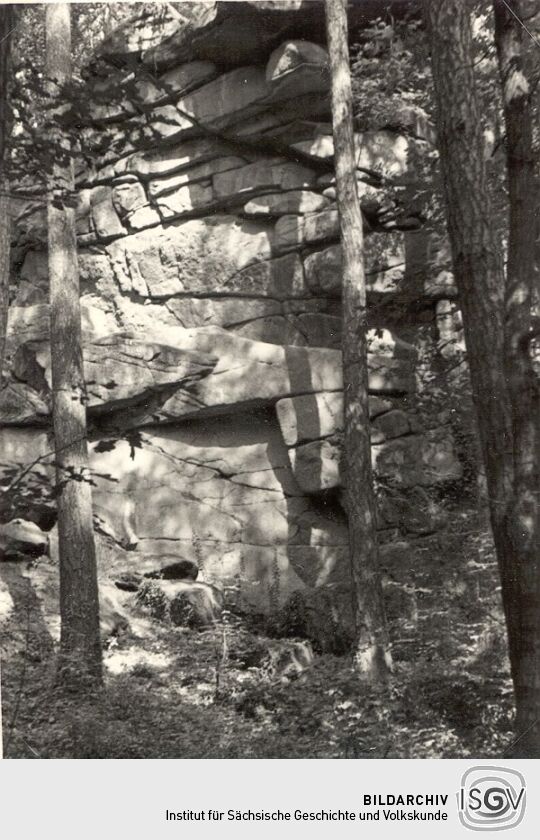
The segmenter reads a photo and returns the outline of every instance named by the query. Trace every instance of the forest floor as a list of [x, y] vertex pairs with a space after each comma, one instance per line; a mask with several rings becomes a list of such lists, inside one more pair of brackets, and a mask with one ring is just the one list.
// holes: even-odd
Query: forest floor
[[106, 676], [104, 687], [88, 696], [66, 694], [54, 685], [54, 652], [42, 633], [33, 604], [21, 600], [2, 632], [2, 684], [4, 756], [13, 758], [501, 758], [512, 746], [512, 700], [496, 566], [490, 539], [476, 512], [455, 510], [447, 532], [417, 541], [406, 560], [385, 571], [385, 588], [395, 669], [393, 684], [380, 692], [360, 683], [351, 666], [351, 656], [319, 655], [302, 673], [285, 676], [272, 669], [261, 652], [270, 650], [277, 642], [236, 625], [198, 631], [157, 624], [142, 637], [132, 634], [110, 641], [105, 652]]

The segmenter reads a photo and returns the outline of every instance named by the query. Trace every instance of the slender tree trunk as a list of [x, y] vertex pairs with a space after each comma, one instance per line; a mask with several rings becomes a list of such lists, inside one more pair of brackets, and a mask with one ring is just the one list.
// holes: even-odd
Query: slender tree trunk
[[9, 200], [9, 182], [7, 172], [8, 145], [10, 132], [10, 113], [8, 97], [8, 90], [10, 74], [11, 33], [14, 25], [13, 5], [0, 5], [0, 386], [2, 385], [4, 374], [4, 364], [9, 298], [10, 254], [11, 234], [11, 222]]
[[[51, 363], [54, 437], [55, 441], [60, 571], [61, 642], [59, 676], [65, 686], [74, 687], [101, 680], [101, 654], [97, 576], [93, 526], [92, 502], [88, 462], [84, 375], [83, 370], [79, 282], [74, 210], [65, 199], [73, 195], [74, 187], [73, 166], [69, 156], [69, 142], [61, 136], [56, 137], [57, 150], [48, 205], [48, 234], [51, 336]], [[46, 38], [47, 76], [55, 86], [69, 82], [71, 75], [71, 32], [69, 3], [49, 4], [46, 9]]]
[[368, 393], [366, 288], [364, 271], [363, 230], [355, 173], [356, 166], [352, 114], [352, 96], [349, 64], [348, 33], [345, 0], [326, 0], [327, 35], [332, 81], [332, 100], [334, 151], [343, 258], [343, 286], [342, 290], [343, 324], [344, 434], [343, 464], [345, 505], [348, 517], [351, 565], [357, 626], [355, 663], [360, 673], [373, 682], [383, 682], [388, 679], [392, 665], [389, 649], [383, 600], [378, 567], [378, 552], [371, 458]]
[[520, 0], [508, 0], [508, 4], [494, 0], [495, 36], [502, 88], [505, 123], [509, 206], [509, 224], [505, 324], [505, 372], [512, 415], [514, 480], [512, 501], [508, 511], [508, 528], [519, 573], [520, 646], [516, 654], [517, 736], [516, 753], [525, 757], [540, 757], [540, 434], [540, 390], [531, 354], [533, 299], [536, 276], [535, 254], [538, 229], [539, 192], [535, 169], [530, 91], [523, 59], [523, 29], [516, 17], [522, 19]]

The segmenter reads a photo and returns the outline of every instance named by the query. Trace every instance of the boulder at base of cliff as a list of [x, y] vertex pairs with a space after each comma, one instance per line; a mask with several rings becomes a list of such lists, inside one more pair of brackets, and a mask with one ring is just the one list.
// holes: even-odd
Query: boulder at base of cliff
[[146, 582], [141, 586], [137, 595], [137, 604], [154, 617], [164, 621], [170, 620], [173, 625], [195, 628], [201, 628], [213, 625], [220, 617], [222, 611], [223, 599], [221, 592], [216, 588], [208, 584], [188, 580], [176, 581], [157, 580]]
[[33, 522], [18, 518], [0, 525], [0, 559], [11, 560], [28, 557], [37, 557], [47, 552], [48, 543], [47, 536], [38, 525]]

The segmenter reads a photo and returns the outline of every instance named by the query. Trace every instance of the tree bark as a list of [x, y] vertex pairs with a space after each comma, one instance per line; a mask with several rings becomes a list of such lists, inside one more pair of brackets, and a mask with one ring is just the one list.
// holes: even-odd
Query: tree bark
[[495, 37], [502, 89], [505, 125], [509, 211], [509, 227], [506, 292], [504, 357], [507, 388], [511, 407], [513, 436], [513, 495], [508, 511], [508, 529], [519, 573], [519, 593], [520, 645], [516, 652], [517, 752], [522, 757], [540, 757], [540, 444], [540, 390], [531, 354], [534, 296], [536, 277], [535, 255], [538, 226], [539, 193], [535, 167], [531, 105], [531, 91], [523, 56], [523, 29], [517, 18], [522, 19], [520, 0], [508, 0], [508, 4], [494, 0]]
[[[448, 227], [456, 282], [459, 291], [472, 387], [487, 483], [491, 523], [500, 572], [511, 668], [516, 700], [516, 755], [539, 757], [538, 718], [538, 564], [532, 558], [527, 521], [534, 518], [532, 489], [532, 429], [520, 406], [533, 384], [525, 381], [523, 355], [518, 354], [524, 343], [522, 328], [531, 322], [520, 323], [527, 307], [524, 285], [532, 279], [527, 269], [532, 252], [531, 231], [536, 230], [524, 206], [530, 203], [523, 196], [527, 183], [532, 184], [524, 141], [527, 131], [523, 124], [511, 128], [509, 156], [509, 178], [513, 181], [509, 260], [510, 292], [505, 297], [504, 259], [493, 232], [493, 218], [486, 176], [479, 104], [474, 80], [470, 6], [465, 0], [423, 0], [428, 26], [437, 113], [437, 129]], [[513, 482], [516, 465], [524, 477], [517, 483]], [[525, 174], [520, 171], [525, 162]]]
[[[76, 687], [101, 680], [102, 664], [99, 624], [99, 609], [91, 489], [88, 462], [84, 372], [83, 368], [79, 282], [74, 209], [65, 198], [72, 198], [74, 190], [73, 165], [69, 155], [69, 141], [58, 132], [56, 147], [48, 205], [48, 228], [51, 340], [51, 358], [60, 568], [60, 599], [61, 631], [59, 679], [67, 687]], [[46, 9], [46, 75], [56, 89], [71, 79], [71, 28], [69, 3], [49, 4]]]
[[352, 113], [352, 96], [349, 64], [348, 33], [345, 0], [326, 0], [327, 35], [332, 83], [332, 101], [334, 153], [343, 260], [343, 278], [342, 297], [343, 319], [344, 442], [342, 461], [345, 505], [348, 518], [352, 580], [357, 629], [355, 660], [358, 671], [372, 682], [385, 682], [388, 678], [392, 667], [378, 564], [378, 551], [371, 457], [368, 393], [366, 288], [364, 269], [363, 229], [355, 176], [356, 166]]
[[9, 201], [9, 181], [7, 171], [8, 146], [10, 133], [9, 82], [10, 78], [11, 34], [14, 24], [14, 14], [12, 5], [0, 5], [0, 388], [4, 378], [4, 365], [9, 299], [10, 255], [11, 235], [11, 221]]

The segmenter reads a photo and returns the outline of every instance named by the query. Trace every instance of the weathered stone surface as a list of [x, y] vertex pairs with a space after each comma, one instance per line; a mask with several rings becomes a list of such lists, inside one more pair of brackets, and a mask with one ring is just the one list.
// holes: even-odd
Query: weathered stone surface
[[290, 214], [296, 214], [300, 215], [317, 212], [329, 206], [331, 202], [320, 194], [306, 190], [290, 190], [290, 191], [271, 193], [253, 198], [244, 205], [243, 212], [249, 216], [280, 216]]
[[[221, 171], [219, 160], [238, 157], [238, 149], [224, 140], [208, 137], [188, 140], [173, 146], [160, 149], [154, 149], [129, 155], [116, 162], [113, 170], [108, 177], [128, 173], [132, 173], [142, 178], [163, 177], [183, 171], [187, 180], [200, 180], [209, 177], [217, 171]], [[243, 153], [240, 157], [243, 164], [248, 162], [243, 149]]]
[[204, 208], [209, 209], [214, 205], [214, 195], [210, 184], [194, 183], [163, 194], [154, 199], [154, 203], [162, 217], [165, 220], [193, 213], [195, 211], [199, 211]]
[[294, 70], [300, 67], [312, 68], [314, 77], [322, 87], [317, 89], [327, 90], [329, 81], [328, 54], [326, 50], [317, 44], [302, 40], [303, 41], [287, 41], [280, 45], [270, 56], [266, 69], [266, 79], [270, 82], [279, 82]]
[[125, 233], [126, 231], [119, 218], [112, 200], [112, 192], [111, 187], [101, 186], [93, 189], [91, 193], [90, 200], [91, 211], [94, 228], [98, 237], [106, 240]]
[[[17, 359], [16, 350], [22, 346], [34, 342], [44, 342], [48, 340], [50, 331], [49, 308], [48, 304], [43, 303], [24, 307], [10, 306], [8, 317], [7, 346], [8, 354], [14, 357], [13, 370], [17, 378], [27, 382], [27, 379], [19, 366], [23, 359]], [[117, 330], [117, 323], [113, 314], [105, 301], [94, 295], [84, 295], [81, 299], [81, 318], [83, 334], [87, 336], [99, 337]]]
[[[114, 580], [120, 571], [138, 571], [138, 556], [142, 559], [139, 573], [147, 574], [162, 566], [160, 544], [166, 552], [194, 562], [199, 569], [198, 579], [207, 583], [238, 584], [242, 598], [254, 608], [266, 612], [272, 610], [272, 598], [280, 605], [294, 591], [304, 585], [292, 567], [291, 558], [301, 545], [317, 557], [318, 547], [346, 541], [346, 530], [310, 507], [291, 474], [288, 458], [275, 419], [264, 423], [253, 423], [253, 415], [249, 414], [228, 420], [207, 421], [205, 425], [142, 433], [142, 447], [135, 449], [133, 461], [129, 456], [129, 443], [120, 440], [112, 450], [100, 452], [98, 445], [93, 444], [91, 462], [95, 475], [94, 502], [110, 535], [126, 534], [126, 516], [130, 523], [132, 551], [126, 551], [115, 561]], [[112, 483], [99, 478], [102, 473], [115, 476], [119, 483]], [[148, 568], [148, 557], [153, 557], [153, 569]]]
[[[151, 66], [164, 66], [200, 58], [215, 60], [218, 64], [226, 62], [230, 67], [255, 61], [275, 45], [283, 31], [292, 26], [296, 20], [302, 21], [307, 12], [309, 21], [313, 4], [292, 0], [285, 5], [267, 0], [260, 2], [219, 3], [213, 0], [204, 4], [183, 4], [184, 20], [175, 33], [143, 53], [143, 60]], [[239, 30], [243, 36], [238, 37]]]
[[[331, 436], [343, 431], [343, 396], [341, 391], [330, 391], [310, 395], [306, 395], [280, 400], [276, 405], [276, 411], [285, 443], [289, 446], [296, 446], [301, 443]], [[382, 421], [387, 411], [391, 414], [403, 414], [403, 412], [392, 412], [392, 402], [370, 395], [369, 400], [370, 419], [378, 418]]]
[[295, 253], [279, 258], [259, 261], [239, 271], [227, 280], [226, 285], [231, 294], [248, 296], [253, 295], [275, 298], [281, 300], [307, 297], [309, 292], [305, 284], [302, 263], [299, 257]]
[[126, 224], [130, 232], [144, 230], [151, 227], [155, 227], [161, 223], [162, 219], [157, 209], [148, 204], [147, 204], [136, 209], [126, 217]]
[[148, 192], [152, 199], [164, 193], [172, 192], [184, 186], [194, 184], [201, 181], [209, 183], [212, 176], [218, 173], [245, 166], [248, 162], [245, 158], [230, 155], [225, 157], [219, 157], [201, 164], [197, 164], [174, 174], [159, 178], [153, 178], [148, 184]]
[[49, 309], [47, 304], [42, 303], [29, 306], [10, 306], [8, 313], [7, 336], [7, 342], [8, 350], [21, 344], [28, 341], [42, 340], [49, 335]]
[[[361, 209], [373, 228], [390, 232], [394, 230], [410, 229], [413, 224], [410, 214], [405, 213], [393, 191], [383, 187], [378, 187], [365, 182], [365, 174], [357, 170], [357, 191]], [[324, 196], [335, 201], [337, 196], [334, 176], [329, 174], [318, 178], [318, 184], [320, 188], [328, 181], [330, 185], [322, 191]]]
[[171, 69], [152, 81], [143, 77], [135, 82], [135, 89], [138, 101], [145, 105], [152, 105], [170, 98], [175, 94], [185, 94], [215, 78], [218, 74], [217, 66], [212, 62], [204, 61], [194, 61]]
[[[161, 418], [186, 416], [206, 411], [225, 413], [225, 407], [267, 403], [289, 395], [339, 389], [341, 385], [341, 359], [339, 351], [320, 348], [285, 347], [242, 339], [218, 329], [180, 330], [176, 333], [169, 328], [162, 328], [163, 337], [171, 333], [176, 336], [177, 346], [193, 351], [218, 356], [218, 362], [210, 374], [187, 389], [178, 389], [154, 414]], [[375, 392], [409, 391], [412, 387], [413, 368], [409, 359], [398, 359], [374, 354], [368, 358], [370, 388]]]
[[[0, 467], [22, 465], [26, 467], [32, 462], [51, 452], [50, 442], [45, 431], [25, 428], [9, 428], [0, 426]], [[39, 465], [35, 466], [40, 469]]]
[[167, 302], [167, 308], [174, 316], [179, 326], [186, 328], [216, 326], [226, 329], [232, 329], [246, 323], [257, 323], [272, 316], [278, 316], [282, 314], [282, 308], [279, 302], [274, 300], [248, 299], [242, 299], [241, 307], [237, 298], [174, 298]]
[[[370, 131], [355, 135], [356, 161], [358, 168], [378, 175], [383, 175], [388, 178], [397, 178], [402, 176], [407, 172], [408, 164], [409, 141], [405, 136], [385, 130], [381, 131]], [[302, 140], [292, 144], [292, 148], [309, 157], [320, 160], [332, 159], [334, 152], [332, 132], [325, 126], [321, 126], [317, 135], [312, 139]]]
[[11, 200], [12, 220], [12, 239], [15, 239], [18, 244], [27, 244], [32, 247], [42, 248], [47, 241], [47, 212], [42, 201], [29, 200]]
[[4, 425], [30, 425], [45, 422], [49, 412], [49, 406], [47, 401], [33, 389], [24, 383], [18, 382], [7, 382], [0, 391], [0, 422]]
[[339, 239], [340, 231], [338, 211], [333, 208], [316, 213], [302, 216], [294, 215], [283, 216], [278, 221], [275, 227], [275, 252], [280, 253], [301, 248], [306, 245]]
[[318, 493], [339, 486], [340, 482], [340, 473], [341, 445], [338, 439], [330, 438], [324, 440], [303, 444], [289, 451], [289, 456], [293, 473], [301, 489], [307, 494]]
[[266, 68], [265, 77], [281, 98], [288, 98], [313, 93], [326, 93], [330, 87], [330, 78], [327, 52], [322, 47], [307, 41], [288, 41], [279, 46], [271, 55]]
[[95, 241], [95, 231], [92, 216], [91, 197], [92, 189], [82, 189], [77, 192], [76, 217], [76, 233], [78, 238], [84, 237], [88, 241]]
[[[174, 64], [198, 58], [211, 60], [233, 66], [255, 61], [275, 47], [283, 38], [285, 33], [290, 33], [290, 37], [324, 43], [325, 35], [324, 4], [310, 0], [250, 0], [232, 3], [210, 0], [203, 4], [183, 3], [181, 7], [182, 21], [175, 32], [143, 53], [143, 60], [151, 66]], [[362, 4], [352, 6], [349, 12], [351, 26], [364, 24], [380, 15], [380, 0], [365, 0]], [[408, 0], [395, 0], [391, 5], [393, 15], [400, 16], [409, 8]], [[122, 47], [117, 44], [114, 48], [109, 46], [106, 51], [117, 50], [111, 54], [121, 55]], [[240, 30], [243, 37], [237, 37]]]
[[233, 297], [214, 298], [208, 297], [195, 298], [181, 297], [167, 300], [164, 318], [161, 308], [152, 316], [153, 307], [131, 304], [132, 315], [123, 309], [122, 323], [143, 324], [156, 328], [148, 319], [141, 320], [146, 314], [168, 326], [175, 323], [186, 328], [212, 326], [222, 327], [244, 338], [282, 345], [337, 347], [341, 324], [339, 317], [335, 316], [325, 299], [315, 299], [283, 302], [275, 299], [253, 298], [243, 297], [241, 307], [237, 298]]
[[316, 175], [314, 171], [297, 163], [278, 159], [267, 158], [243, 167], [218, 174], [213, 177], [213, 187], [216, 198], [226, 199], [237, 198], [241, 201], [242, 195], [262, 191], [270, 191], [278, 189], [287, 190], [293, 190], [308, 187], [315, 183]]
[[[19, 274], [20, 280], [18, 286], [16, 297], [12, 305], [19, 306], [26, 306], [37, 303], [46, 302], [48, 295], [48, 262], [47, 253], [43, 251], [28, 250], [25, 254], [23, 263]], [[23, 289], [21, 293], [21, 285], [23, 285]]]
[[390, 400], [370, 395], [369, 398], [369, 409], [370, 419], [374, 419], [385, 412], [391, 410], [393, 406], [393, 404]]
[[269, 81], [265, 77], [265, 71], [259, 66], [240, 67], [226, 73], [183, 97], [174, 105], [166, 105], [155, 109], [151, 112], [149, 124], [154, 136], [167, 137], [184, 135], [188, 136], [210, 130], [230, 133], [247, 120], [288, 101], [290, 106], [298, 98], [318, 96], [326, 100], [329, 86], [329, 75], [321, 66], [300, 63]]
[[[411, 488], [418, 486], [431, 486], [461, 478], [462, 468], [457, 457], [453, 443], [445, 429], [427, 432], [421, 435], [409, 435], [372, 447], [373, 466], [376, 474], [396, 486]], [[289, 449], [292, 470], [299, 485], [306, 494], [315, 494], [341, 485], [340, 465], [342, 446], [341, 436], [337, 435], [321, 440], [317, 440]]]
[[[331, 391], [283, 399], [277, 402], [276, 411], [284, 441], [289, 446], [295, 446], [299, 444], [331, 436], [343, 432], [343, 396], [341, 391]], [[369, 395], [369, 412], [372, 420], [391, 410], [393, 405], [391, 401]]]
[[[123, 418], [130, 426], [210, 413], [229, 413], [250, 405], [265, 405], [287, 396], [341, 389], [341, 357], [338, 350], [312, 347], [283, 346], [245, 339], [218, 328], [187, 329], [162, 325], [146, 336], [146, 341], [125, 338], [121, 333], [86, 343], [84, 353], [90, 410], [117, 411], [129, 404], [131, 413]], [[406, 392], [412, 389], [413, 367], [409, 345], [393, 338], [385, 330], [380, 345], [368, 358], [370, 389], [375, 392]], [[34, 343], [21, 347], [24, 352], [18, 367], [18, 376], [33, 385], [50, 384], [50, 356], [46, 344]]]
[[[23, 572], [23, 576], [28, 579], [38, 603], [42, 619], [53, 641], [59, 641], [60, 635], [60, 619], [58, 607], [59, 599], [59, 580], [58, 567], [56, 563], [43, 559]], [[120, 593], [113, 585], [106, 581], [99, 581], [100, 622], [101, 639], [106, 639], [112, 635], [120, 635], [129, 630], [130, 623], [128, 615], [121, 602]]]
[[[168, 615], [180, 623], [193, 624], [191, 612], [211, 606], [215, 586], [238, 592], [239, 609], [284, 613], [304, 594], [310, 634], [319, 649], [335, 651], [334, 640], [351, 630], [341, 622], [350, 602], [346, 521], [333, 489], [339, 488], [343, 412], [340, 337], [341, 248], [332, 163], [333, 151], [326, 51], [314, 42], [324, 43], [324, 5], [304, 2], [175, 3], [151, 32], [143, 16], [104, 46], [115, 68], [95, 81], [95, 88], [114, 92], [99, 118], [108, 122], [81, 129], [81, 147], [95, 164], [78, 172], [79, 202], [77, 216], [89, 410], [92, 445], [94, 520], [101, 586], [112, 599], [110, 629], [122, 627], [122, 605], [148, 586], [162, 587]], [[417, 498], [406, 510], [399, 500], [426, 486], [456, 479], [461, 471], [446, 427], [423, 434], [399, 397], [414, 388], [415, 355], [412, 346], [383, 329], [369, 335], [370, 408], [373, 462], [385, 485], [397, 485], [377, 514], [383, 540], [396, 539], [400, 533], [432, 533], [434, 516], [415, 516]], [[46, 306], [47, 280], [43, 205], [27, 200], [18, 204], [14, 263], [19, 277], [8, 350], [16, 364], [0, 397], [0, 423], [48, 423], [48, 319]], [[366, 277], [374, 324], [395, 324], [394, 300], [404, 305], [400, 335], [421, 346], [418, 323], [437, 313], [441, 334], [445, 327], [449, 264], [443, 246], [422, 236], [372, 233], [366, 237]], [[400, 180], [422, 150], [420, 121], [412, 114], [356, 137], [360, 199], [368, 231], [405, 229], [399, 203], [408, 200]], [[52, 450], [47, 438], [13, 427], [0, 430], [3, 471]], [[131, 68], [117, 69], [128, 55], [149, 68], [148, 78], [135, 78]], [[49, 529], [52, 511], [29, 507], [28, 517]], [[377, 4], [364, 0], [361, 11], [365, 23]], [[136, 115], [123, 95], [135, 87]], [[50, 480], [51, 466], [38, 466], [42, 478]], [[115, 436], [137, 428], [129, 443]]]
[[110, 85], [99, 80], [98, 82], [91, 85], [88, 92], [90, 97], [88, 104], [88, 114], [91, 122], [101, 125], [127, 119], [136, 116], [138, 112], [134, 104], [126, 97], [121, 98], [120, 92], [122, 85], [120, 79], [118, 85], [113, 92]]
[[[145, 544], [150, 540], [169, 540], [169, 552], [176, 546], [183, 557], [193, 556], [193, 548], [187, 556], [183, 550], [199, 540], [266, 546], [287, 544], [293, 533], [298, 533], [300, 524], [286, 521], [289, 506], [299, 514], [307, 507], [290, 475], [287, 456], [274, 423], [260, 429], [250, 426], [248, 417], [226, 422], [222, 420], [211, 423], [204, 429], [180, 428], [143, 433], [141, 447], [136, 449], [133, 460], [129, 456], [129, 443], [120, 440], [112, 450], [101, 452], [98, 444], [92, 446], [92, 467], [96, 474], [95, 500], [102, 510], [102, 516], [122, 521], [126, 515], [126, 500], [131, 498], [133, 529], [138, 538], [137, 549], [146, 554]], [[119, 481], [118, 485], [100, 479], [100, 473], [115, 475]], [[207, 580], [209, 573], [205, 565], [205, 555], [201, 552], [201, 568]], [[111, 531], [117, 533], [125, 527], [117, 523]], [[148, 493], [152, 494], [152, 506], [147, 505]]]
[[343, 397], [341, 392], [335, 391], [329, 391], [314, 394], [295, 397], [280, 400], [276, 405], [276, 411], [285, 443], [289, 446], [295, 446], [306, 441], [312, 441], [318, 438], [326, 437], [342, 429], [343, 425]]
[[[401, 289], [405, 278], [405, 252], [402, 234], [381, 234], [373, 233], [365, 237], [365, 259], [366, 281], [368, 292], [377, 295], [394, 294]], [[306, 280], [311, 291], [315, 294], [325, 294], [340, 297], [342, 281], [342, 257], [340, 245], [333, 245], [327, 248], [313, 252], [304, 259], [304, 267]]]
[[166, 581], [160, 580], [147, 585], [140, 589], [137, 598], [137, 603], [148, 611], [153, 617], [168, 621], [175, 625], [193, 628], [204, 628], [216, 623], [221, 615], [223, 600], [220, 590], [205, 583], [192, 581]]
[[119, 217], [123, 219], [134, 211], [142, 207], [147, 203], [147, 199], [145, 191], [140, 182], [134, 180], [132, 181], [115, 183], [112, 190], [112, 203]]
[[304, 269], [307, 283], [312, 292], [318, 294], [340, 295], [342, 284], [342, 258], [341, 245], [337, 244], [320, 251], [316, 251], [306, 257], [304, 261]]
[[265, 108], [265, 101], [270, 93], [270, 88], [264, 77], [264, 70], [258, 67], [243, 67], [228, 72], [179, 100], [177, 105], [164, 106], [153, 111], [151, 115], [151, 125], [153, 130], [164, 137], [190, 130], [197, 126], [202, 126], [207, 129], [222, 130], [231, 126], [243, 118], [258, 113]]
[[[115, 277], [123, 293], [133, 291], [143, 296], [158, 298], [185, 292], [210, 294], [227, 290], [232, 292], [236, 283], [235, 276], [239, 271], [252, 263], [271, 257], [272, 231], [270, 227], [247, 221], [243, 222], [234, 217], [220, 216], [218, 217], [177, 223], [150, 233], [144, 232], [123, 238], [109, 245], [106, 250], [111, 261]], [[242, 285], [238, 282], [238, 289], [241, 294]]]
[[45, 553], [48, 545], [47, 535], [33, 522], [20, 519], [15, 519], [0, 525], [0, 559], [9, 560], [32, 556], [36, 557]]
[[326, 93], [309, 93], [292, 97], [275, 104], [267, 100], [267, 109], [238, 123], [227, 131], [227, 135], [240, 142], [245, 140], [252, 144], [261, 143], [277, 143], [277, 147], [281, 148], [287, 144], [282, 142], [280, 135], [293, 122], [300, 120], [309, 120], [314, 117], [328, 119], [331, 115], [330, 96]]
[[181, 349], [115, 337], [110, 340], [103, 340], [98, 343], [87, 345], [84, 349], [84, 360], [89, 409], [105, 406], [109, 409], [117, 407], [125, 403], [146, 398], [152, 393], [171, 385], [179, 385], [187, 388], [198, 378], [205, 376], [215, 365], [215, 358], [211, 356], [195, 355]]
[[[114, 583], [117, 587], [125, 591], [136, 591], [145, 579], [167, 580], [171, 579], [194, 580], [198, 577], [198, 565], [191, 559], [182, 558], [178, 555], [170, 555], [156, 556], [137, 553], [135, 563], [127, 564], [135, 567], [136, 571], [123, 570], [115, 575]], [[132, 561], [134, 555], [131, 553]]]
[[261, 405], [293, 393], [326, 390], [340, 386], [340, 355], [337, 351], [318, 348], [286, 347], [239, 338], [221, 330], [210, 328], [188, 331], [178, 330], [179, 345], [198, 351], [216, 354], [218, 362], [210, 375], [189, 389], [176, 391], [160, 408], [159, 415], [163, 417], [188, 416], [206, 410], [225, 414], [225, 406], [240, 408], [249, 404]]

